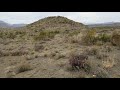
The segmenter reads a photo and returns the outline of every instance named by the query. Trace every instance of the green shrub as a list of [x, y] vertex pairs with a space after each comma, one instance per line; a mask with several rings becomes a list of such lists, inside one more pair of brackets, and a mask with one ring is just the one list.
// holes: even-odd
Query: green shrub
[[2, 32], [0, 32], [0, 38], [4, 38], [4, 33]]
[[11, 32], [8, 32], [6, 37], [12, 39], [14, 39], [16, 37], [15, 33]]
[[86, 35], [82, 37], [82, 40], [84, 44], [89, 45], [94, 45], [96, 43], [96, 39], [95, 34], [96, 36], [96, 31], [94, 30], [90, 30], [86, 32], [88, 33], [84, 34]]
[[76, 32], [76, 30], [72, 32], [69, 32], [68, 36], [72, 36], [77, 35], [81, 32], [78, 30]]
[[50, 39], [54, 38], [55, 35], [61, 33], [58, 31], [41, 31], [39, 34], [34, 37], [34, 40], [43, 40]]
[[106, 34], [101, 34], [96, 38], [100, 41], [105, 42], [110, 42], [110, 40], [111, 36]]

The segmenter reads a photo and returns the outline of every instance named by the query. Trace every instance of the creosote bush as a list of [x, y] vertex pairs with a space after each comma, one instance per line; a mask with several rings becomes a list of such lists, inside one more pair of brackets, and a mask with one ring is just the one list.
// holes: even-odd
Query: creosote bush
[[99, 35], [97, 36], [99, 37], [96, 37], [98, 41], [102, 41], [103, 43], [108, 42], [110, 42], [111, 36], [106, 34], [101, 34]]
[[34, 36], [34, 40], [43, 40], [50, 39], [54, 38], [55, 35], [61, 33], [58, 31], [40, 31], [40, 33], [38, 35]]
[[35, 43], [34, 50], [35, 48], [35, 51], [43, 50], [44, 48], [44, 46], [38, 43]]
[[86, 32], [85, 36], [82, 37], [82, 42], [87, 45], [94, 45], [96, 42], [96, 36], [95, 38], [96, 34], [96, 31], [94, 30], [90, 30]]
[[18, 36], [13, 32], [8, 31], [6, 32], [0, 32], [0, 38], [4, 39], [9, 38], [10, 39], [14, 39]]

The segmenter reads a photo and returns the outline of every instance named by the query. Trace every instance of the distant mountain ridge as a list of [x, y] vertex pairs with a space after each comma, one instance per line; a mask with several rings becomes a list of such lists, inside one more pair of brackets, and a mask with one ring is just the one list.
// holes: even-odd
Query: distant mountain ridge
[[27, 25], [25, 24], [10, 24], [0, 20], [0, 27], [3, 28], [12, 28], [23, 27]]
[[105, 23], [95, 24], [88, 24], [89, 27], [120, 27], [120, 22], [109, 22]]

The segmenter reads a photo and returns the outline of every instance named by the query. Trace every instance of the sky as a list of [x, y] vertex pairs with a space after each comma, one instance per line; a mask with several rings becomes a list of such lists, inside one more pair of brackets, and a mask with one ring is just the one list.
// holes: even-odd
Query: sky
[[33, 23], [33, 22], [46, 17], [51, 16], [63, 16], [75, 21], [85, 24], [101, 23], [110, 22], [120, 22], [120, 12], [0, 12], [0, 20], [4, 21], [11, 24], [19, 24], [23, 23], [26, 24]]

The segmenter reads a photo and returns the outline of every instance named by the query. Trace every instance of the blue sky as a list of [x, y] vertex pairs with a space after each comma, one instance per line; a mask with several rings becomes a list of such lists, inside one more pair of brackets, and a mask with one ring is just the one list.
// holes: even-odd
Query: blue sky
[[120, 12], [0, 12], [0, 20], [2, 20], [9, 23], [14, 24], [24, 23], [27, 24], [31, 23], [45, 17], [52, 16], [63, 16], [73, 20], [79, 22], [86, 24], [97, 23], [112, 22], [120, 22]]

